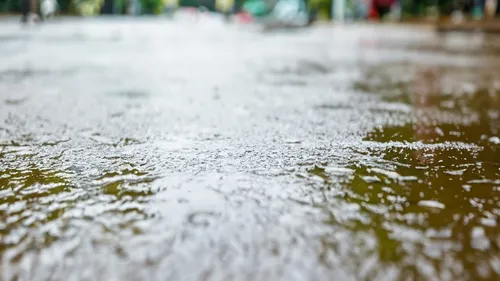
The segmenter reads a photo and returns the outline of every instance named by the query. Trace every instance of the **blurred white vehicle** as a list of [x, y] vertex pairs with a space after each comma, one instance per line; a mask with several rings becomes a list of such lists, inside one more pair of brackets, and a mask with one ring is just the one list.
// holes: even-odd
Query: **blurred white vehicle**
[[44, 19], [53, 18], [57, 10], [58, 6], [58, 4], [56, 0], [42, 0], [41, 3], [40, 8], [40, 12], [42, 19]]
[[270, 14], [265, 17], [262, 21], [265, 29], [284, 28], [290, 28], [303, 27], [308, 26], [311, 22], [311, 20], [307, 6], [304, 0], [278, 0], [278, 1], [272, 10]]

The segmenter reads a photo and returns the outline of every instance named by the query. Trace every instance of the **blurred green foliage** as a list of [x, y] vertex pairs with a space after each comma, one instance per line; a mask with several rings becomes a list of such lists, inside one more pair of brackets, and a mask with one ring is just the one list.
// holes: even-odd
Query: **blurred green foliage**
[[161, 0], [140, 0], [140, 1], [142, 8], [143, 13], [148, 14], [160, 14], [163, 12], [164, 6], [163, 1]]
[[320, 19], [330, 19], [332, 15], [332, 8], [331, 10], [333, 0], [308, 0], [308, 5], [309, 9], [312, 9], [318, 11]]
[[[20, 8], [21, 0], [0, 0], [0, 12], [19, 12]], [[75, 11], [74, 5], [72, 5], [74, 1], [72, 0], [57, 0], [59, 11], [64, 13], [73, 12]], [[87, 1], [95, 1], [97, 0], [84, 0]], [[97, 1], [102, 1], [103, 0], [99, 0]]]
[[206, 8], [210, 11], [215, 11], [216, 8], [215, 5], [216, 0], [180, 0], [180, 6], [185, 7], [197, 7], [202, 6]]
[[72, 2], [68, 4], [70, 8], [69, 12], [75, 13], [79, 15], [86, 16], [91, 16], [99, 14], [104, 0], [72, 0]]
[[20, 9], [20, 0], [0, 0], [0, 12], [19, 11]]
[[[401, 0], [403, 12], [403, 16], [408, 17], [421, 16], [425, 15], [427, 7], [438, 4], [441, 14], [449, 14], [452, 10], [458, 0], [441, 0], [436, 2], [425, 0]], [[63, 13], [73, 13], [83, 15], [95, 15], [100, 13], [104, 0], [57, 0], [59, 7], [59, 11]], [[310, 9], [317, 10], [322, 18], [331, 18], [331, 7], [334, 0], [306, 0]], [[143, 13], [148, 14], [159, 14], [163, 13], [164, 5], [163, 0], [139, 0]], [[180, 0], [180, 5], [186, 7], [191, 7], [204, 6], [211, 11], [215, 10], [215, 0]], [[20, 12], [20, 0], [0, 0], [0, 12]], [[129, 0], [112, 0], [114, 3], [114, 11], [117, 15], [126, 13], [127, 4]], [[363, 0], [347, 0], [348, 4], [353, 2]], [[237, 5], [241, 6], [243, 1], [237, 1]]]

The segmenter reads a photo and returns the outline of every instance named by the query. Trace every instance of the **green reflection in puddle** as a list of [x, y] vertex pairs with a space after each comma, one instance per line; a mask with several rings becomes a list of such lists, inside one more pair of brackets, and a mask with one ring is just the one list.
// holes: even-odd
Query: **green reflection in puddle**
[[[34, 166], [30, 166], [25, 168], [11, 169], [6, 169], [0, 170], [0, 253], [9, 248], [14, 247], [29, 238], [29, 232], [49, 224], [54, 221], [59, 220], [71, 202], [64, 200], [66, 195], [70, 195], [71, 189], [67, 173], [38, 168]], [[37, 239], [45, 245], [49, 245], [56, 240], [55, 235], [48, 232], [38, 233]]]
[[146, 172], [141, 171], [135, 168], [130, 169], [124, 169], [117, 171], [110, 171], [106, 172], [95, 180], [96, 184], [101, 186], [103, 194], [112, 196], [119, 200], [125, 198], [135, 199], [153, 195], [153, 191], [151, 190], [150, 185], [155, 179]]
[[33, 166], [31, 168], [23, 169], [7, 169], [0, 171], [0, 189], [13, 188], [17, 190], [21, 190], [35, 184], [46, 185], [62, 185], [68, 182], [67, 181], [61, 172], [56, 172], [46, 169], [39, 169]]
[[383, 67], [377, 66], [367, 67], [360, 79], [354, 83], [353, 89], [369, 94], [377, 94], [383, 101], [403, 103], [414, 106], [415, 109], [424, 109], [435, 108], [448, 111], [466, 114], [475, 112], [486, 118], [497, 119], [497, 127], [500, 107], [500, 90], [496, 80], [497, 74], [495, 69], [480, 68], [476, 69], [453, 67], [432, 67], [420, 65], [391, 64]]
[[[398, 276], [386, 280], [498, 280], [500, 276], [500, 149], [500, 91], [486, 86], [489, 78], [473, 73], [469, 76], [478, 79], [473, 85], [484, 85], [461, 93], [444, 90], [447, 80], [458, 83], [461, 79], [453, 70], [441, 69], [436, 72], [418, 71], [407, 80], [392, 79], [399, 76], [387, 72], [381, 67], [369, 73], [355, 85], [355, 89], [371, 94], [377, 94], [385, 101], [403, 103], [411, 106], [416, 111], [436, 110], [444, 114], [455, 114], [460, 117], [455, 122], [441, 120], [439, 116], [418, 115], [404, 120], [414, 120], [402, 125], [383, 126], [368, 133], [364, 139], [368, 148], [360, 159], [345, 167], [354, 171], [346, 177], [331, 174], [316, 166], [308, 171], [311, 176], [322, 177], [324, 186], [337, 186], [341, 191], [337, 197], [344, 203], [352, 206], [348, 221], [333, 211], [327, 224], [343, 227], [351, 231], [353, 237], [371, 237], [375, 242], [375, 246], [366, 241], [352, 252], [352, 261], [359, 264], [361, 280], [370, 280], [393, 268]], [[338, 242], [323, 245], [339, 252]], [[372, 255], [376, 257], [372, 265], [364, 267]], [[327, 236], [326, 240], [335, 241]]]
[[[398, 267], [399, 280], [430, 280], [422, 268], [423, 263], [431, 267], [434, 277], [444, 274], [461, 277], [457, 280], [498, 280], [500, 273], [496, 267], [500, 257], [500, 229], [498, 225], [500, 213], [500, 150], [498, 145], [492, 145], [478, 136], [484, 132], [475, 127], [470, 128], [479, 135], [468, 133], [468, 127], [442, 126], [443, 136], [427, 139], [428, 143], [440, 143], [451, 140], [473, 142], [477, 139], [482, 149], [473, 149], [457, 147], [438, 147], [422, 144], [418, 146], [398, 147], [387, 146], [373, 149], [369, 154], [370, 160], [348, 166], [354, 172], [339, 181], [343, 192], [339, 197], [346, 203], [360, 207], [349, 221], [338, 220], [334, 214], [326, 223], [334, 225], [340, 225], [352, 231], [354, 235], [370, 235], [375, 238], [377, 246], [370, 249], [376, 253], [378, 269], [374, 268], [364, 278], [372, 278], [381, 270], [394, 266]], [[393, 141], [393, 137], [386, 137], [397, 135], [397, 139], [408, 143], [418, 141], [411, 125], [384, 128], [370, 132], [365, 140], [385, 142]], [[337, 179], [317, 167], [309, 169], [310, 174], [325, 178], [324, 185], [334, 184]], [[459, 137], [452, 134], [450, 138], [446, 137], [451, 129], [465, 133]]]
[[0, 169], [0, 256], [6, 264], [14, 265], [22, 263], [24, 258], [29, 259], [31, 252], [45, 249], [61, 247], [61, 254], [71, 256], [71, 252], [63, 253], [67, 249], [64, 245], [73, 239], [78, 239], [78, 232], [89, 228], [94, 229], [95, 239], [100, 240], [109, 235], [116, 238], [137, 235], [143, 231], [137, 225], [148, 218], [145, 206], [153, 192], [151, 186], [154, 180], [149, 171], [136, 168], [130, 168], [130, 163], [124, 164], [124, 159], [115, 169], [103, 172], [101, 176], [92, 181], [87, 180], [82, 185], [81, 176], [76, 175], [69, 171], [42, 168], [35, 165], [22, 165], [16, 162], [7, 165], [13, 166], [17, 163], [21, 167]]

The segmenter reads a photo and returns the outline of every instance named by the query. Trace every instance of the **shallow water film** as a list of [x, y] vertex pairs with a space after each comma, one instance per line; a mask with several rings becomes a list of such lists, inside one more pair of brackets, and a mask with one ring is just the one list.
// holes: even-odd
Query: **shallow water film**
[[265, 31], [217, 22], [174, 22], [146, 18], [134, 21], [103, 19], [83, 20], [64, 19], [33, 28], [20, 27], [17, 21], [1, 20], [0, 39], [0, 280], [288, 280], [500, 280], [500, 79], [500, 39], [477, 34], [438, 34], [422, 27], [360, 26], [318, 26], [305, 30]]

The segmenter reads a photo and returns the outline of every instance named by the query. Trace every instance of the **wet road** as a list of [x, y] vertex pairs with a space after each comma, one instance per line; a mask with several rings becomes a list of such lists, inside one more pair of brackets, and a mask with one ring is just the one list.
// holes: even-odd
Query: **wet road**
[[132, 22], [118, 19], [70, 20], [24, 29], [14, 21], [1, 21], [0, 39], [0, 280], [384, 280], [498, 280], [500, 273], [500, 138], [500, 59], [500, 40], [479, 35], [437, 34], [423, 28], [376, 26], [317, 27], [301, 31], [267, 32], [209, 21], [168, 22], [160, 19], [143, 19]]

